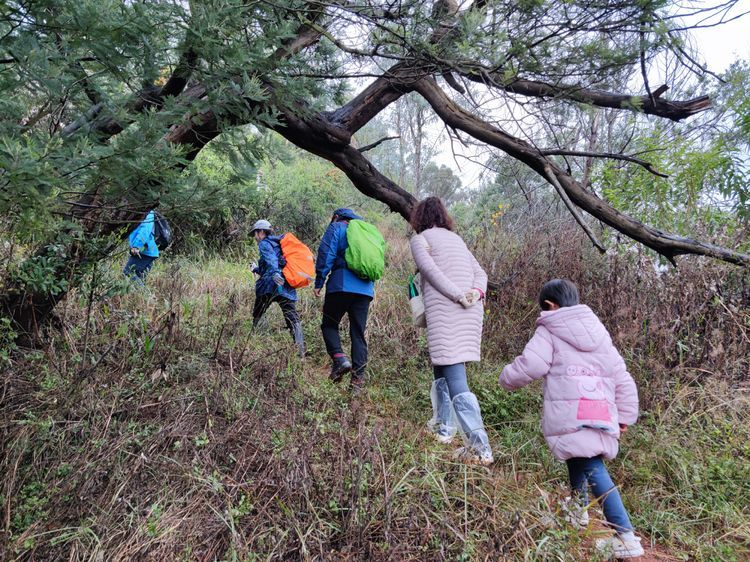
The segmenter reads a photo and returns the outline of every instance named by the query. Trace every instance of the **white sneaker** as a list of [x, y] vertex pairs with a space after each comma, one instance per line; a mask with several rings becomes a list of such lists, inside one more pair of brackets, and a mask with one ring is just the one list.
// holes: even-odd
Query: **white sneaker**
[[454, 453], [453, 457], [467, 464], [475, 464], [483, 466], [488, 466], [492, 464], [494, 460], [491, 450], [478, 451], [473, 448], [464, 446], [458, 448]]
[[589, 524], [589, 516], [588, 511], [585, 506], [582, 506], [571, 497], [565, 497], [561, 503], [561, 507], [565, 521], [569, 523], [573, 527], [578, 530], [582, 530], [587, 528]]
[[444, 434], [440, 432], [434, 434], [437, 441], [442, 444], [450, 444], [453, 440], [454, 436], [449, 434]]
[[595, 542], [597, 551], [612, 558], [634, 558], [644, 555], [644, 550], [640, 542], [641, 540], [638, 536], [630, 540], [624, 540], [617, 535], [604, 539], [599, 539]]
[[430, 419], [426, 424], [428, 431], [433, 434], [437, 441], [442, 444], [447, 444], [451, 443], [456, 433], [450, 431], [444, 424], [434, 423]]

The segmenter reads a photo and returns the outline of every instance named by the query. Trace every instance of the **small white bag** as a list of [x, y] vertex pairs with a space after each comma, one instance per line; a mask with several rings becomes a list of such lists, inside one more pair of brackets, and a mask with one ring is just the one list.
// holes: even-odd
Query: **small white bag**
[[425, 309], [421, 289], [421, 277], [419, 273], [415, 273], [417, 274], [410, 276], [408, 288], [409, 290], [409, 302], [411, 310], [413, 323], [418, 327], [426, 327]]

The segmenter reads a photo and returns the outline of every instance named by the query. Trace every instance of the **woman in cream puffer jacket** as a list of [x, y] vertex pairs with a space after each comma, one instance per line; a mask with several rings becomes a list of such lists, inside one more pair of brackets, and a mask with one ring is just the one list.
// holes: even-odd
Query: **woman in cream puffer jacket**
[[420, 273], [426, 320], [428, 346], [435, 379], [432, 387], [433, 417], [427, 425], [441, 442], [450, 443], [458, 424], [464, 437], [465, 446], [457, 451], [457, 456], [467, 461], [487, 465], [494, 461], [476, 396], [470, 392], [467, 381], [465, 363], [469, 361], [479, 361], [483, 319], [483, 299], [487, 284], [487, 276], [462, 239], [453, 232], [453, 223], [440, 199], [430, 196], [418, 204], [412, 215], [411, 223], [416, 232], [410, 242], [412, 254]]
[[487, 276], [462, 239], [452, 231], [442, 227], [432, 227], [414, 236], [410, 243], [413, 256], [421, 276], [427, 326], [427, 335], [431, 364], [441, 366], [480, 360], [480, 351], [483, 321], [483, 306], [477, 305], [466, 308], [460, 303], [468, 291], [478, 290], [481, 296], [486, 290]]

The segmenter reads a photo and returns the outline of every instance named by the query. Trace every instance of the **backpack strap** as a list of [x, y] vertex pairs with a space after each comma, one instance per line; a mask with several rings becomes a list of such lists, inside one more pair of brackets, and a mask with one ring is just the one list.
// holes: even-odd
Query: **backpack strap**
[[269, 238], [269, 242], [273, 244], [276, 252], [279, 265], [279, 268], [282, 269], [287, 265], [287, 261], [283, 253], [282, 246], [281, 248], [280, 239], [284, 236], [283, 234], [278, 237]]

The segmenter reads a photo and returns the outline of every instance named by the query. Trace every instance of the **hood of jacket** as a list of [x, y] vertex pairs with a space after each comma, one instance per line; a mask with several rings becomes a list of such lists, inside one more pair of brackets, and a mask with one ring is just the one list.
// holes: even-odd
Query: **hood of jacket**
[[570, 307], [565, 307], [552, 311], [543, 311], [535, 324], [544, 326], [550, 333], [564, 341], [580, 351], [591, 351], [599, 347], [608, 337], [608, 332], [594, 313], [587, 305], [578, 305]]
[[346, 220], [360, 220], [363, 218], [358, 215], [352, 210], [348, 208], [339, 208], [332, 213]]

